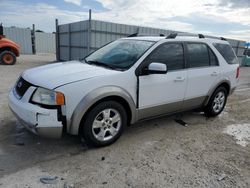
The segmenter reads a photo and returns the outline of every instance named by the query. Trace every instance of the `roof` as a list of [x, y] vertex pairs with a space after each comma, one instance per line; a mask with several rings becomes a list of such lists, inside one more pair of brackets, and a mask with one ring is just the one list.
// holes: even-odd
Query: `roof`
[[228, 41], [222, 40], [218, 38], [211, 38], [209, 37], [201, 38], [194, 36], [178, 36], [175, 38], [173, 38], [167, 39], [166, 36], [162, 37], [158, 36], [139, 36], [137, 37], [130, 37], [124, 38], [122, 39], [135, 40], [141, 40], [157, 42], [162, 40], [171, 41], [190, 41], [205, 42], [207, 41], [228, 44]]

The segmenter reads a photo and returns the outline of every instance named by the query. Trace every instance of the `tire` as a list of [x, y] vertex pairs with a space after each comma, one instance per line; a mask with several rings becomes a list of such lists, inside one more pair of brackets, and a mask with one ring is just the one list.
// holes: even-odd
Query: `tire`
[[0, 53], [0, 62], [5, 65], [14, 65], [16, 62], [16, 57], [14, 53], [10, 51], [4, 51]]
[[98, 104], [91, 109], [86, 116], [85, 121], [83, 121], [82, 130], [82, 136], [87, 143], [88, 144], [97, 147], [106, 146], [111, 144], [115, 142], [121, 135], [125, 126], [126, 124], [127, 126], [127, 116], [126, 112], [124, 108], [120, 103], [113, 101], [105, 101]]
[[228, 93], [226, 89], [227, 88], [222, 87], [218, 87], [214, 92], [211, 97], [204, 111], [207, 117], [214, 117], [220, 114], [223, 110], [225, 106], [227, 101]]

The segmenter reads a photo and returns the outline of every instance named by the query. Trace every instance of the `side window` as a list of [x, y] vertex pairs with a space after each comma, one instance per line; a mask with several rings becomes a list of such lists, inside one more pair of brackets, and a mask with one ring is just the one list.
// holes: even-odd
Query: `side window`
[[174, 43], [169, 44], [165, 43], [167, 44], [162, 45], [155, 50], [150, 54], [146, 60], [148, 63], [155, 62], [164, 63], [166, 64], [169, 71], [174, 70], [183, 69], [184, 67], [184, 55], [183, 48], [182, 44], [177, 44], [179, 43], [174, 44]]
[[208, 48], [209, 52], [210, 62], [210, 66], [215, 66], [220, 65], [218, 63], [218, 59], [217, 58], [210, 48]]
[[246, 49], [243, 54], [243, 55], [250, 56], [250, 49]]
[[190, 68], [194, 67], [198, 67], [209, 66], [209, 55], [207, 46], [205, 44], [195, 43], [188, 43], [187, 46], [187, 58], [189, 65]]
[[228, 64], [238, 64], [238, 60], [232, 48], [229, 44], [223, 44], [215, 43], [213, 44], [214, 46], [224, 58]]

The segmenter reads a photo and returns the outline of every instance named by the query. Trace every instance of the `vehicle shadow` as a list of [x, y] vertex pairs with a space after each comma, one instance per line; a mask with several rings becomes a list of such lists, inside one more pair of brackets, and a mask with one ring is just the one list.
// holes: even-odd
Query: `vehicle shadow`
[[211, 118], [206, 117], [204, 113], [199, 111], [191, 111], [187, 112], [177, 113], [175, 114], [162, 116], [157, 118], [150, 119], [142, 121], [130, 126], [127, 129], [129, 133], [130, 130], [133, 131], [136, 129], [143, 129], [147, 130], [149, 128], [159, 127], [172, 126], [188, 127], [191, 125], [201, 124], [205, 122]]
[[[61, 139], [51, 139], [40, 137], [29, 132], [21, 125], [16, 120], [12, 120], [4, 123], [3, 127], [11, 127], [5, 133], [4, 139], [1, 139], [0, 146], [0, 177], [7, 174], [26, 168], [33, 166], [35, 164], [41, 163], [46, 161], [56, 160], [60, 158], [73, 156], [81, 154], [88, 150], [97, 149], [87, 145], [86, 143], [77, 136], [64, 135]], [[166, 116], [137, 123], [131, 126], [127, 127], [121, 140], [125, 140], [123, 144], [127, 144], [126, 138], [129, 139], [127, 136], [132, 137], [138, 137], [145, 132], [154, 131], [158, 131], [157, 129], [166, 127], [172, 129], [176, 127], [179, 129], [184, 129], [190, 125], [200, 124], [205, 122], [207, 118], [202, 114], [195, 112], [186, 112], [188, 113], [177, 114], [170, 116]], [[181, 120], [187, 124], [186, 126], [175, 120]], [[119, 142], [111, 147], [116, 147]]]

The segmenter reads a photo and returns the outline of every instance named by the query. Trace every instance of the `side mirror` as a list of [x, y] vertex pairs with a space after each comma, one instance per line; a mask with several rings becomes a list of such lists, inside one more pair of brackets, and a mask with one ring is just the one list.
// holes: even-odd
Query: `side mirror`
[[147, 69], [147, 73], [150, 74], [166, 74], [167, 72], [167, 65], [163, 63], [155, 62], [151, 62], [153, 63], [150, 63]]

